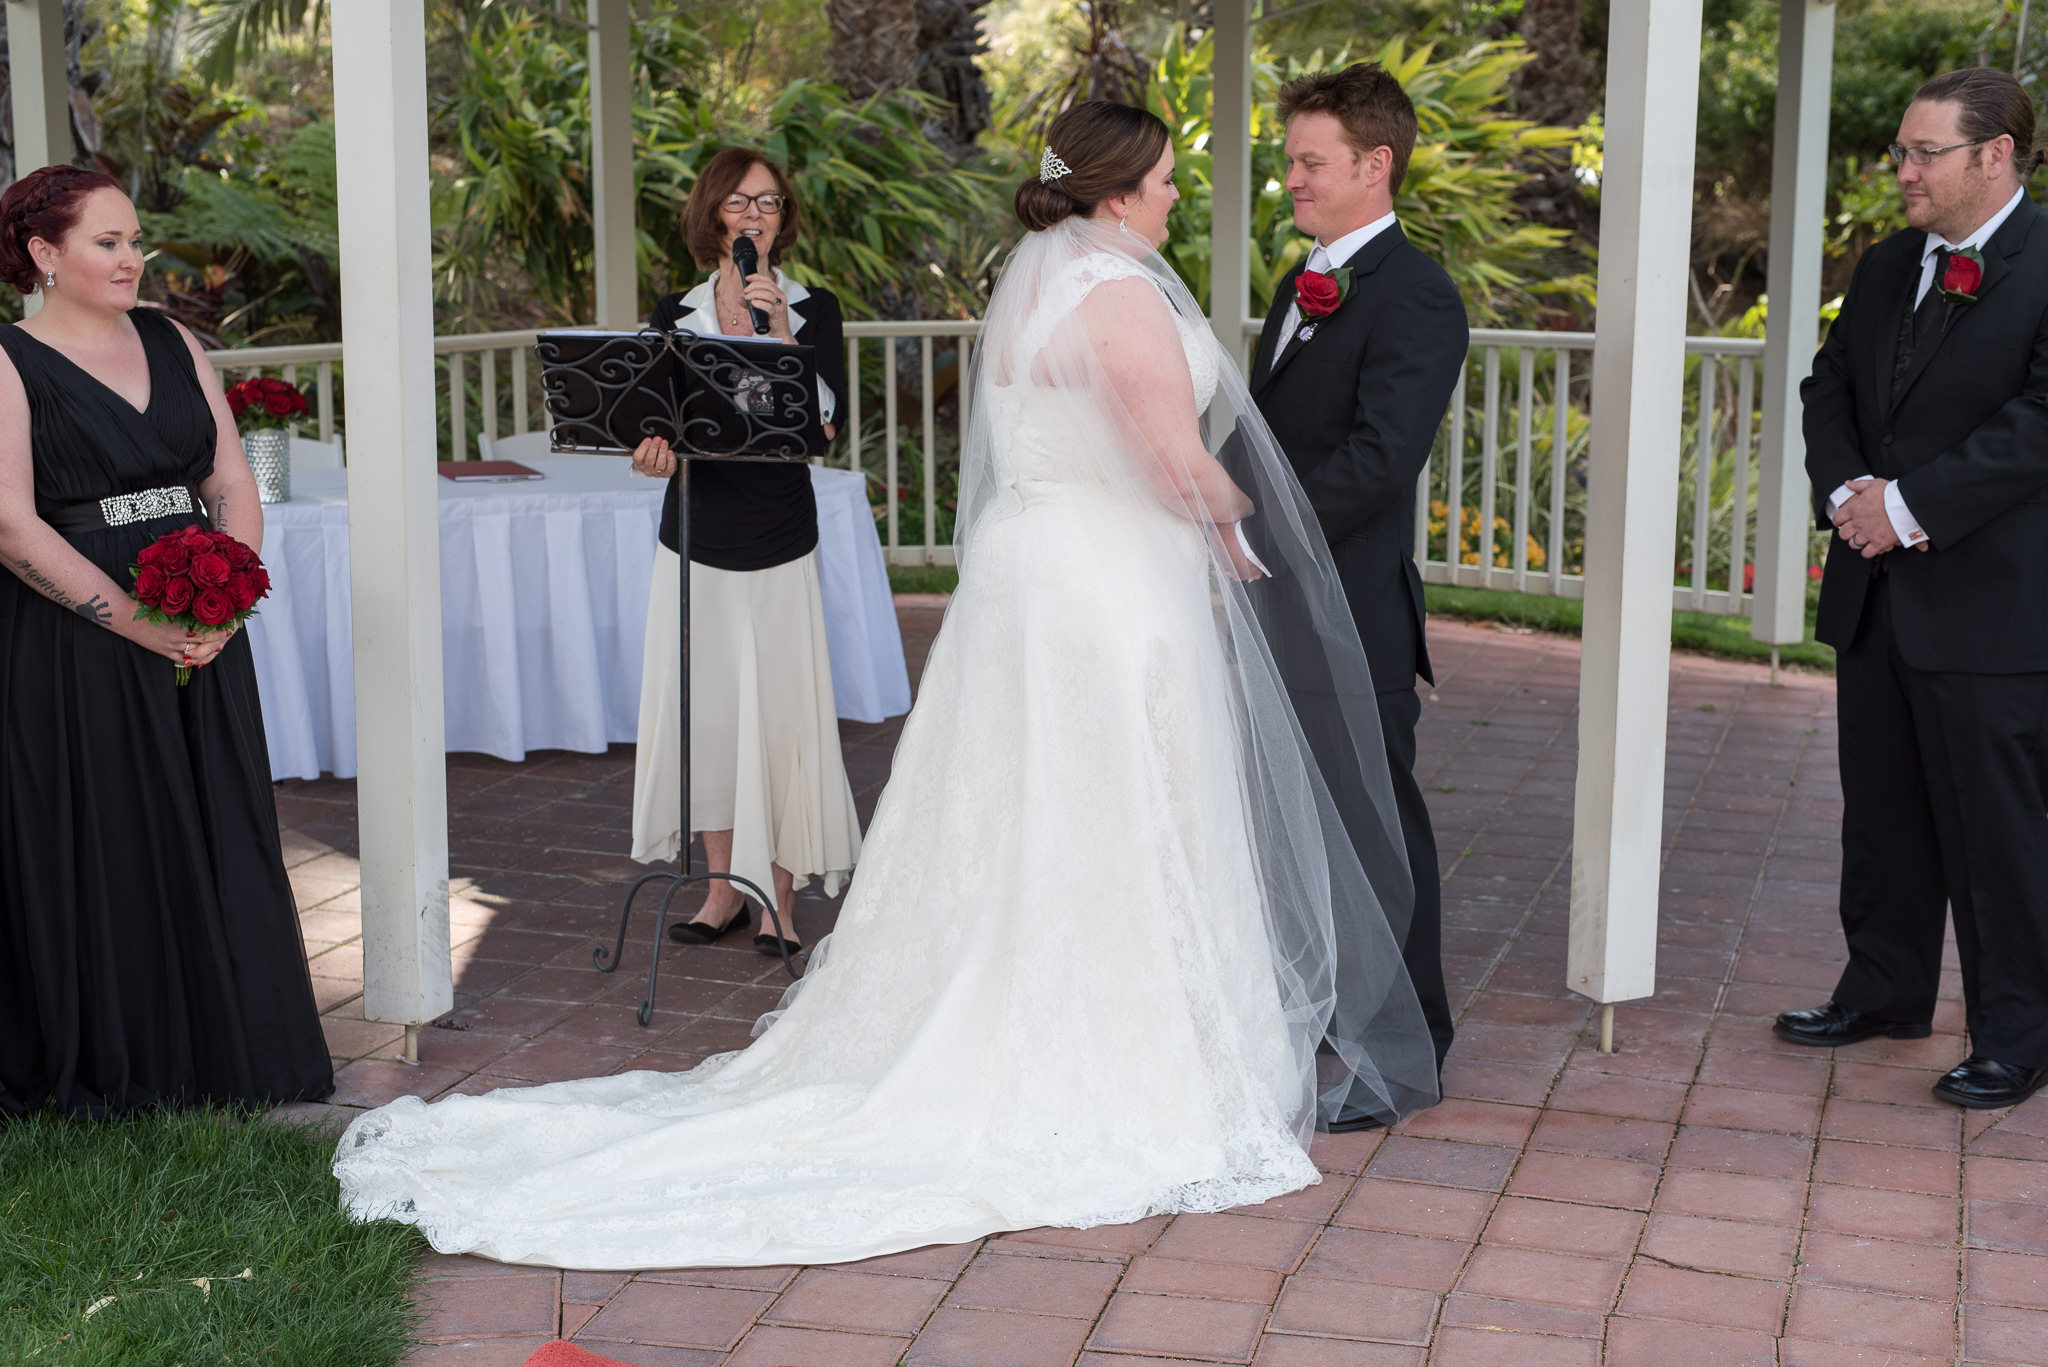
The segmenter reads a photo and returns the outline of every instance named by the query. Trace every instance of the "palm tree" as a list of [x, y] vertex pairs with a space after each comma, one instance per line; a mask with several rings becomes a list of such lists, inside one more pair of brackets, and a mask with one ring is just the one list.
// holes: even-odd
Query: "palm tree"
[[830, 77], [856, 100], [914, 85], [917, 77], [918, 21], [916, 0], [826, 0], [825, 8], [832, 35]]
[[927, 122], [927, 132], [959, 160], [973, 153], [978, 135], [991, 126], [990, 96], [977, 59], [985, 49], [980, 30], [980, 13], [990, 0], [917, 0], [917, 86], [945, 103], [947, 117]]

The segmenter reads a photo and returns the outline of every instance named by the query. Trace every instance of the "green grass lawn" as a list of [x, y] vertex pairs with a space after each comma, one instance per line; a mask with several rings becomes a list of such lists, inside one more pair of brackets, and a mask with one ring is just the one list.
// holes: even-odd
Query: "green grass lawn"
[[0, 1362], [12, 1367], [210, 1367], [214, 1364], [274, 1364], [278, 1367], [391, 1367], [408, 1351], [414, 1319], [407, 1293], [423, 1242], [408, 1225], [357, 1225], [343, 1216], [329, 1165], [334, 1142], [300, 1126], [215, 1113], [148, 1113], [117, 1121], [78, 1122], [47, 1112], [28, 1119], [0, 1119]]
[[[1425, 600], [1429, 613], [1468, 620], [1491, 621], [1573, 635], [1582, 634], [1582, 600], [1483, 589], [1425, 585]], [[1750, 638], [1748, 619], [1689, 611], [1672, 612], [1672, 646], [1735, 659], [1769, 661], [1771, 647]], [[1835, 667], [1833, 649], [1813, 640], [1817, 592], [1808, 591], [1805, 640], [1780, 647], [1780, 661], [1785, 664], [1832, 673]]]
[[[1490, 621], [1573, 635], [1581, 633], [1582, 607], [1581, 600], [1492, 590], [1431, 585], [1424, 587], [1429, 612], [1463, 620]], [[1768, 661], [1771, 647], [1750, 639], [1749, 620], [1689, 611], [1673, 611], [1672, 646], [1730, 658]], [[947, 567], [890, 567], [891, 588], [897, 593], [950, 593], [957, 584], [957, 570]], [[1817, 593], [1808, 591], [1806, 640], [1781, 647], [1781, 663], [1833, 673], [1834, 651], [1812, 639]]]

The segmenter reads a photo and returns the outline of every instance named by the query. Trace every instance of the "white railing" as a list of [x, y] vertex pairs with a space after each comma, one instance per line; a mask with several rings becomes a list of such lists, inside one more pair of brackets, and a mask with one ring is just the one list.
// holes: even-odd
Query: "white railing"
[[[1583, 540], [1591, 355], [1591, 333], [1477, 330], [1446, 421], [1416, 490], [1415, 535], [1418, 563], [1427, 582], [1573, 597], [1583, 596]], [[981, 327], [977, 320], [850, 322], [846, 327], [848, 384], [830, 463], [865, 470], [878, 495], [878, 529], [891, 564], [952, 565], [951, 495], [970, 414], [961, 383]], [[1684, 437], [1674, 607], [1747, 616], [1754, 530], [1757, 372], [1764, 344], [1752, 339], [1688, 337], [1688, 427]], [[544, 430], [546, 420], [531, 354], [535, 331], [512, 331], [436, 338], [439, 459], [475, 459], [477, 439]], [[230, 379], [275, 372], [294, 382], [309, 369], [319, 437], [329, 441], [338, 427], [339, 343], [209, 352], [215, 370]], [[903, 408], [917, 404], [917, 427], [906, 431]], [[1248, 343], [1259, 324], [1246, 322]]]
[[[1475, 329], [1470, 353], [1428, 466], [1418, 482], [1414, 531], [1418, 563], [1427, 582], [1582, 598], [1592, 334]], [[1759, 365], [1765, 344], [1759, 339], [1688, 337], [1686, 429], [1681, 436], [1681, 471], [1673, 607], [1726, 615], [1748, 615], [1753, 601]], [[1454, 553], [1450, 528], [1458, 528]]]

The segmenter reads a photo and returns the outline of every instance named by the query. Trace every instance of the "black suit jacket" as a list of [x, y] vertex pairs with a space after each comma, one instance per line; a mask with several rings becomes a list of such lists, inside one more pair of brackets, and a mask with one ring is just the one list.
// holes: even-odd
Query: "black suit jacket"
[[[1906, 230], [1869, 249], [1858, 263], [1841, 309], [1801, 390], [1806, 457], [1819, 527], [1829, 528], [1827, 497], [1845, 481], [1863, 474], [1895, 480], [1908, 507], [1930, 539], [1931, 551], [1897, 550], [1883, 557], [1899, 651], [1917, 669], [1980, 673], [2048, 671], [2048, 214], [2024, 199], [1983, 249], [1984, 273], [1976, 303], [1946, 305], [1939, 329], [1915, 348], [1911, 364], [1895, 387], [1891, 375], [1901, 322], [1914, 303], [1925, 233]], [[1836, 536], [1826, 554], [1817, 635], [1839, 650], [1852, 642], [1876, 565]]]
[[1335, 312], [1317, 323], [1312, 339], [1280, 349], [1280, 334], [1299, 269], [1282, 280], [1260, 338], [1250, 383], [1255, 400], [1301, 482], [1328, 541], [1380, 693], [1411, 689], [1418, 674], [1434, 681], [1426, 646], [1422, 581], [1413, 559], [1414, 493], [1470, 344], [1462, 298], [1443, 269], [1413, 246], [1396, 223], [1373, 238], [1345, 263], [1352, 273], [1350, 291]]

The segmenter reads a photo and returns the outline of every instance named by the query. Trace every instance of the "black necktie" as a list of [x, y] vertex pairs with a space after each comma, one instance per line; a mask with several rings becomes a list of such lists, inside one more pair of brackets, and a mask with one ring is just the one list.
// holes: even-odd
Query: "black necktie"
[[1928, 320], [1936, 315], [1943, 300], [1941, 292], [1942, 284], [1953, 252], [1946, 247], [1936, 250], [1934, 272], [1928, 289], [1917, 305], [1913, 317], [1913, 334], [1916, 346], [1927, 336]]
[[1894, 390], [1910, 368], [1919, 348], [1935, 325], [1943, 300], [1939, 289], [1951, 254], [1946, 247], [1937, 250], [1933, 277], [1925, 293], [1919, 300], [1917, 306], [1902, 318], [1896, 343], [1892, 379]]

